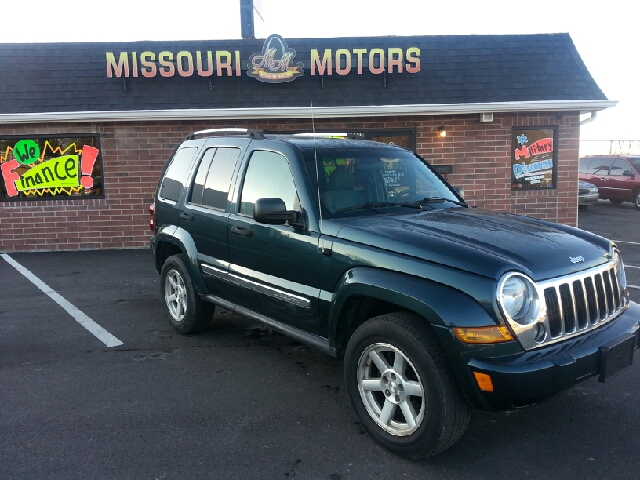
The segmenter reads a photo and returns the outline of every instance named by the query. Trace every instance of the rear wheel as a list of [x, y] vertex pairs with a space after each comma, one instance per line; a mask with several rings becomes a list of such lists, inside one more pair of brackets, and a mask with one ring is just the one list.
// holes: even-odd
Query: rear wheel
[[185, 334], [195, 333], [206, 328], [211, 320], [214, 310], [214, 305], [201, 300], [194, 288], [185, 263], [187, 261], [184, 254], [168, 257], [164, 264], [161, 275], [161, 293], [163, 297], [165, 313], [173, 327], [179, 332]]
[[636, 188], [634, 191], [634, 201], [636, 208], [640, 210], [640, 188]]
[[469, 407], [456, 384], [443, 353], [423, 319], [407, 313], [399, 312], [373, 318], [362, 324], [351, 337], [345, 355], [345, 382], [351, 402], [365, 429], [377, 442], [394, 453], [410, 459], [419, 459], [434, 455], [450, 447], [463, 435], [470, 417]]

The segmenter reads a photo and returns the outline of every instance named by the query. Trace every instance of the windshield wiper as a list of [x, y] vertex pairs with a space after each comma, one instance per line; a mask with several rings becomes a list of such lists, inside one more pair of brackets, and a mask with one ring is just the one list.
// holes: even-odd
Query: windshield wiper
[[427, 197], [420, 200], [414, 201], [403, 204], [408, 206], [409, 204], [413, 205], [417, 205], [437, 203], [442, 203], [446, 202], [453, 203], [460, 206], [469, 206], [464, 202], [462, 202], [442, 197]]
[[420, 205], [414, 202], [403, 203], [393, 202], [370, 202], [364, 204], [341, 208], [335, 210], [336, 213], [361, 209], [373, 209], [387, 207], [395, 206], [399, 206], [413, 208], [420, 208]]

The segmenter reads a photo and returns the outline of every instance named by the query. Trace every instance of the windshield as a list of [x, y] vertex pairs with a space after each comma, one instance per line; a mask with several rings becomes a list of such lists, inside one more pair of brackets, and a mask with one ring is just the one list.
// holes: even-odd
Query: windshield
[[347, 147], [343, 149], [337, 148], [311, 150], [305, 151], [305, 158], [309, 172], [315, 177], [317, 158], [317, 168], [320, 182], [319, 187], [323, 215], [327, 218], [379, 213], [384, 209], [384, 213], [392, 213], [410, 208], [434, 209], [436, 204], [448, 207], [464, 204], [450, 186], [441, 180], [430, 168], [411, 152], [396, 148], [361, 148]]

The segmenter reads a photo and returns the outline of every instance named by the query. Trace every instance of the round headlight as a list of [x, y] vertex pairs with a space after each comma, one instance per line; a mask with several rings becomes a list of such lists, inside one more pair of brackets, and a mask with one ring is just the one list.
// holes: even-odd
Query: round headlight
[[499, 292], [498, 298], [505, 314], [514, 321], [522, 325], [527, 325], [534, 321], [537, 315], [536, 305], [538, 300], [536, 291], [532, 283], [526, 277], [518, 275], [509, 275], [500, 282]]

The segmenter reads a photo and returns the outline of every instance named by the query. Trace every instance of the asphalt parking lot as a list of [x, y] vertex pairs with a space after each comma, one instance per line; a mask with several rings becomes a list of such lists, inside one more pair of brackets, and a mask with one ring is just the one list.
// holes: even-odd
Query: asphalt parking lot
[[[0, 479], [316, 479], [425, 478], [475, 480], [502, 478], [638, 479], [640, 442], [639, 360], [622, 375], [603, 385], [593, 378], [541, 405], [497, 415], [475, 411], [465, 436], [454, 447], [435, 458], [415, 463], [393, 456], [373, 442], [360, 428], [343, 387], [342, 362], [220, 310], [208, 330], [199, 335], [176, 335], [163, 315], [158, 280], [148, 250], [58, 253], [21, 253], [9, 257], [44, 283], [37, 286], [2, 257], [0, 264]], [[632, 300], [640, 303], [640, 213], [631, 205], [602, 202], [580, 213], [580, 227], [617, 240], [624, 256]]]

